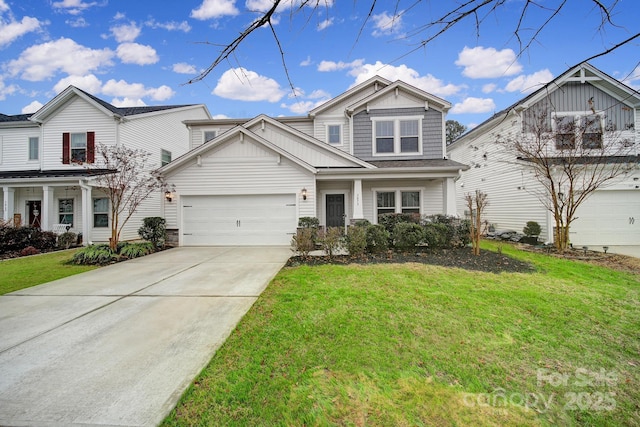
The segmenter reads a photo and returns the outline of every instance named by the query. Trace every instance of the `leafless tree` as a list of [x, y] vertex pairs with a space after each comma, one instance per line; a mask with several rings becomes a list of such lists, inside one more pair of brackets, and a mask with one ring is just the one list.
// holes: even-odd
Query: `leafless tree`
[[96, 174], [93, 180], [94, 185], [102, 190], [109, 200], [110, 208], [110, 220], [111, 236], [109, 240], [110, 248], [115, 250], [120, 239], [120, 233], [142, 202], [149, 198], [153, 192], [163, 189], [164, 184], [151, 170], [149, 163], [150, 153], [140, 149], [131, 149], [122, 145], [114, 146], [109, 146], [102, 144], [96, 144], [96, 161], [95, 166], [90, 166], [89, 171], [94, 167], [99, 167], [112, 171], [111, 173], [101, 174]]
[[567, 249], [569, 242], [569, 229], [576, 216], [577, 209], [591, 194], [637, 167], [637, 157], [633, 155], [633, 140], [634, 126], [632, 122], [624, 124], [620, 130], [614, 119], [594, 110], [588, 114], [559, 116], [555, 114], [549, 102], [524, 117], [523, 131], [511, 136], [497, 136], [498, 141], [519, 160], [519, 164], [532, 172], [537, 182], [541, 184], [540, 190], [530, 190], [553, 215], [555, 223], [554, 236], [556, 248], [561, 252]]
[[[614, 18], [617, 6], [624, 0], [582, 0], [560, 0], [550, 1], [526, 0], [516, 3], [509, 0], [464, 0], [447, 3], [451, 5], [442, 13], [431, 18], [432, 0], [410, 0], [406, 2], [396, 0], [392, 7], [398, 16], [416, 13], [425, 16], [425, 23], [407, 34], [407, 38], [420, 40], [397, 56], [396, 60], [423, 48], [455, 27], [463, 25], [472, 25], [479, 38], [482, 27], [496, 24], [489, 19], [502, 10], [511, 7], [519, 7], [518, 19], [512, 23], [502, 23], [516, 39], [518, 44], [518, 57], [524, 54], [535, 43], [546, 29], [554, 25], [556, 19], [566, 7], [568, 3], [580, 2], [585, 5], [585, 10], [594, 9], [599, 19], [597, 31], [606, 39], [608, 30], [619, 28]], [[237, 37], [227, 44], [222, 45], [218, 55], [205, 70], [186, 83], [193, 83], [203, 79], [220, 64], [228, 60], [253, 32], [264, 26], [268, 26], [280, 53], [284, 69], [291, 88], [295, 91], [289, 74], [284, 51], [273, 23], [275, 16], [288, 7], [291, 19], [298, 14], [304, 14], [307, 23], [314, 14], [331, 6], [334, 0], [273, 0], [272, 8], [259, 13], [258, 18], [241, 31]], [[627, 44], [640, 37], [640, 32], [628, 31], [628, 37], [609, 41], [606, 48], [595, 49], [592, 55], [582, 60], [588, 61], [607, 54]], [[370, 0], [366, 2], [354, 2], [354, 7], [362, 7], [364, 16], [357, 35], [354, 35], [354, 44], [359, 40], [367, 24], [373, 17], [378, 4], [378, 0]], [[389, 8], [388, 3], [379, 2]]]
[[470, 213], [471, 213], [470, 234], [472, 245], [474, 255], [480, 255], [480, 241], [482, 233], [482, 214], [488, 203], [488, 195], [480, 190], [476, 190], [474, 194], [470, 193], [465, 194], [465, 200]]

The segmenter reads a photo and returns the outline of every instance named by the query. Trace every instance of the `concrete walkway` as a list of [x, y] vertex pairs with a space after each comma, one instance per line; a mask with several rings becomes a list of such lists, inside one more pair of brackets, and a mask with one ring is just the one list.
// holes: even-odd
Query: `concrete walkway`
[[207, 363], [291, 254], [287, 247], [256, 248], [202, 247], [174, 249], [26, 289], [0, 297], [0, 426], [57, 426], [82, 425], [153, 426], [161, 422], [193, 379]]

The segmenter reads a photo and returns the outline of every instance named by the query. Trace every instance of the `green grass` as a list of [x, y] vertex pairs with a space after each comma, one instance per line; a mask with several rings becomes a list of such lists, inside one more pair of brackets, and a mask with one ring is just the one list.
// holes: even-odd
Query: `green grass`
[[0, 295], [37, 285], [97, 268], [94, 266], [74, 265], [66, 264], [77, 250], [73, 250], [60, 251], [39, 255], [19, 258], [0, 261]]
[[531, 274], [490, 274], [414, 264], [396, 265], [293, 267], [281, 271], [166, 419], [163, 425], [266, 425], [366, 425], [370, 426], [511, 425], [640, 425], [640, 339], [640, 283], [636, 276], [586, 264], [520, 251], [504, 245], [503, 252], [536, 264], [538, 272]]

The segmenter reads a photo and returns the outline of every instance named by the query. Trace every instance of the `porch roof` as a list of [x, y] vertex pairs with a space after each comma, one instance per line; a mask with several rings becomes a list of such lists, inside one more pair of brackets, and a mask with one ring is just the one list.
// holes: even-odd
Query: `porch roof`
[[71, 179], [86, 178], [94, 176], [108, 174], [116, 171], [109, 169], [95, 169], [87, 170], [83, 169], [81, 170], [29, 170], [7, 171], [0, 171], [0, 181], [7, 180], [15, 181], [26, 180], [60, 179], [70, 178]]

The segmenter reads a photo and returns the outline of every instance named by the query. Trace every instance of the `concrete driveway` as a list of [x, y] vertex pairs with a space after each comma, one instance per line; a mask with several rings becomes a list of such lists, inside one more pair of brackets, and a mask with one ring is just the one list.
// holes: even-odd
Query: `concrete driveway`
[[291, 254], [287, 247], [197, 247], [173, 249], [23, 290], [0, 297], [0, 425], [58, 426], [85, 425], [151, 426], [159, 423], [175, 405], [184, 390], [207, 363]]

